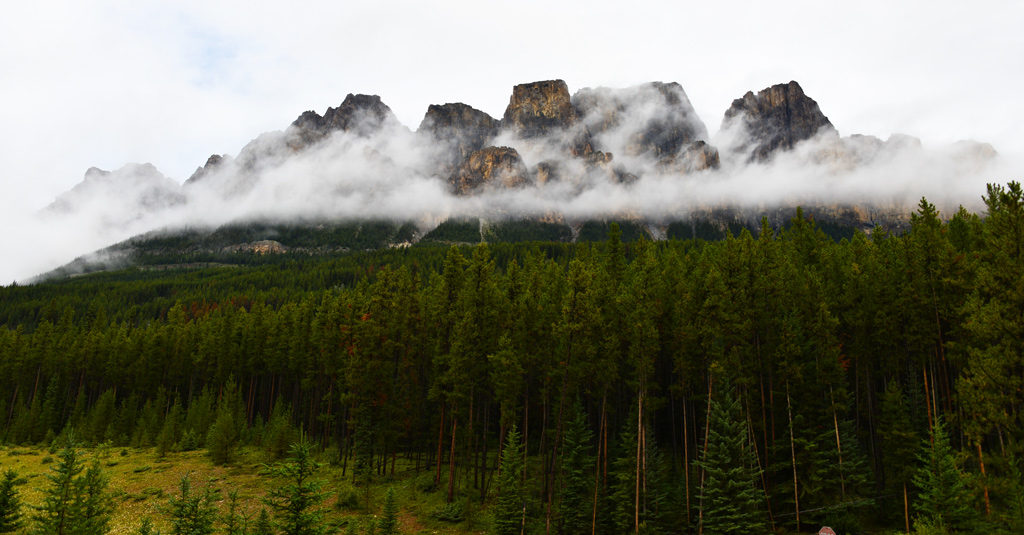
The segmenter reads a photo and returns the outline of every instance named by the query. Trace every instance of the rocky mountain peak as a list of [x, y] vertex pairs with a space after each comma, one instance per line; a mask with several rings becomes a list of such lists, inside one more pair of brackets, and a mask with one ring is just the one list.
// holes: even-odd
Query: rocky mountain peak
[[343, 131], [362, 136], [368, 136], [378, 131], [387, 124], [398, 122], [390, 108], [376, 95], [354, 94], [349, 93], [338, 108], [329, 107], [322, 117], [314, 111], [305, 111], [290, 125], [299, 140], [290, 144], [296, 149], [316, 143], [334, 131]]
[[225, 160], [225, 156], [214, 154], [209, 157], [204, 166], [198, 167], [194, 173], [185, 181], [185, 185], [193, 184], [202, 179], [220, 167]]
[[440, 105], [434, 104], [430, 105], [417, 131], [441, 132], [448, 130], [459, 132], [466, 130], [478, 130], [491, 131], [499, 127], [499, 122], [488, 114], [463, 103], [448, 103]]
[[[677, 83], [652, 82], [622, 89], [599, 88], [585, 88], [575, 94], [572, 100], [599, 149], [620, 152], [628, 156], [650, 155], [667, 167], [682, 171], [682, 167], [668, 164], [690, 154], [703, 156], [699, 160], [706, 161], [708, 167], [717, 167], [717, 149], [703, 145], [690, 147], [698, 142], [702, 143], [708, 138], [706, 126], [699, 118], [682, 87]], [[690, 170], [707, 168], [695, 161], [685, 167]]]
[[497, 133], [500, 123], [488, 114], [463, 103], [447, 103], [442, 105], [430, 105], [417, 131], [422, 134], [431, 136], [435, 141], [449, 144], [450, 148], [444, 161], [442, 173], [447, 174], [457, 165], [465, 160], [470, 154], [483, 148]]
[[549, 80], [516, 85], [502, 120], [502, 126], [516, 130], [522, 137], [536, 137], [545, 135], [554, 130], [568, 128], [574, 125], [578, 119], [576, 110], [572, 104], [566, 83], [562, 80]]
[[525, 139], [546, 137], [557, 141], [561, 148], [573, 156], [586, 156], [594, 151], [590, 134], [586, 127], [579, 122], [579, 115], [571, 100], [566, 83], [562, 80], [549, 80], [516, 85], [501, 122], [501, 127]]
[[775, 151], [792, 149], [797, 143], [815, 136], [822, 129], [835, 130], [828, 118], [821, 112], [816, 101], [805, 95], [798, 82], [792, 81], [786, 84], [778, 84], [764, 89], [755, 94], [749, 91], [741, 98], [734, 100], [730, 108], [726, 111], [721, 130], [725, 132], [733, 132], [739, 138], [731, 149], [748, 154], [748, 161], [767, 161]]
[[69, 214], [80, 210], [108, 212], [121, 214], [127, 211], [114, 209], [115, 206], [129, 206], [135, 211], [130, 218], [137, 218], [151, 211], [156, 211], [185, 202], [178, 184], [161, 173], [156, 167], [149, 163], [129, 163], [114, 171], [109, 171], [90, 166], [84, 175], [83, 180], [67, 191], [59, 195], [43, 212], [53, 214]]
[[328, 108], [323, 117], [324, 127], [330, 130], [339, 130], [353, 132], [362, 135], [368, 135], [378, 130], [387, 122], [395, 119], [393, 114], [389, 107], [383, 103], [380, 97], [376, 95], [348, 94], [342, 103], [338, 108]]
[[573, 95], [572, 101], [595, 138], [601, 139], [603, 134], [610, 134], [626, 138], [625, 153], [633, 155], [651, 151], [658, 155], [672, 155], [684, 146], [695, 141], [707, 139], [707, 129], [697, 114], [681, 86], [677, 83], [651, 82], [632, 87], [619, 89], [603, 88], [584, 88]]

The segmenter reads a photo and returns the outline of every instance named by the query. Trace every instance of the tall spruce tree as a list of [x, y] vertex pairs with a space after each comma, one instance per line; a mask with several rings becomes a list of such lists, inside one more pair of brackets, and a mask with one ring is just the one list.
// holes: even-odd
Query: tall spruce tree
[[320, 466], [312, 457], [312, 445], [303, 437], [299, 442], [292, 445], [286, 462], [277, 464], [268, 471], [269, 474], [280, 479], [282, 484], [273, 486], [268, 493], [265, 502], [273, 511], [277, 526], [283, 535], [320, 535], [327, 532], [323, 521], [326, 511], [320, 506], [326, 497], [323, 481], [314, 477]]
[[559, 508], [559, 533], [563, 535], [581, 535], [589, 532], [591, 528], [590, 491], [590, 482], [592, 478], [589, 472], [592, 465], [589, 450], [591, 433], [587, 427], [586, 416], [578, 400], [574, 405], [573, 414], [566, 431], [562, 466], [564, 486], [561, 492]]
[[35, 508], [37, 512], [33, 516], [34, 529], [33, 533], [37, 535], [63, 535], [71, 533], [75, 520], [76, 512], [74, 507], [77, 493], [76, 482], [83, 468], [77, 452], [70, 442], [60, 453], [58, 462], [51, 468], [47, 478], [50, 484], [44, 491], [43, 503]]
[[72, 532], [76, 535], [101, 535], [110, 531], [110, 519], [114, 509], [112, 501], [107, 492], [108, 480], [106, 476], [102, 471], [98, 462], [93, 462], [81, 477], [77, 483], [79, 495], [76, 507], [79, 519], [78, 527]]
[[221, 518], [221, 522], [223, 525], [223, 531], [225, 535], [247, 535], [246, 525], [248, 518], [239, 511], [239, 495], [237, 490], [232, 490], [228, 495], [227, 510]]
[[910, 416], [909, 407], [901, 388], [894, 379], [889, 382], [881, 397], [881, 409], [879, 418], [878, 431], [882, 453], [882, 465], [886, 479], [886, 485], [890, 491], [899, 495], [901, 504], [904, 529], [909, 532], [910, 527], [908, 485], [913, 477], [914, 461], [920, 441]]
[[170, 497], [167, 511], [171, 519], [172, 535], [211, 535], [214, 531], [214, 526], [217, 516], [215, 503], [217, 494], [208, 484], [201, 492], [194, 492], [191, 485], [191, 477], [185, 474], [179, 482], [179, 495]]
[[274, 530], [271, 518], [266, 508], [261, 508], [260, 512], [255, 521], [252, 530], [252, 535], [274, 535]]
[[112, 507], [110, 499], [106, 492], [107, 480], [96, 462], [83, 474], [83, 466], [73, 442], [69, 439], [67, 445], [61, 452], [57, 464], [51, 468], [51, 473], [47, 475], [50, 485], [44, 490], [43, 503], [35, 508], [37, 512], [33, 517], [33, 533], [37, 535], [101, 535], [109, 532], [109, 523]]
[[766, 533], [766, 514], [763, 509], [764, 495], [757, 485], [759, 478], [759, 470], [748, 436], [739, 401], [734, 398], [731, 387], [724, 381], [715, 398], [711, 400], [710, 423], [706, 452], [697, 464], [705, 471], [705, 477], [700, 498], [701, 509], [700, 530], [706, 535], [741, 533]]
[[915, 527], [926, 526], [954, 533], [969, 533], [978, 528], [979, 517], [969, 484], [968, 476], [956, 463], [955, 453], [950, 443], [942, 418], [936, 418], [931, 439], [924, 440], [918, 455], [919, 468], [912, 480], [919, 490], [918, 501], [916, 505], [918, 516], [915, 521]]
[[499, 494], [494, 507], [494, 513], [495, 535], [518, 535], [522, 533], [525, 520], [525, 498], [522, 487], [522, 470], [523, 466], [521, 437], [514, 423], [506, 436], [506, 442], [502, 450], [498, 490]]
[[399, 510], [395, 496], [394, 489], [390, 486], [385, 495], [385, 499], [382, 510], [382, 515], [379, 523], [379, 527], [381, 535], [397, 535], [400, 533], [398, 525], [398, 512]]
[[0, 483], [0, 533], [9, 533], [18, 530], [21, 526], [21, 501], [16, 488], [18, 476], [16, 472], [12, 469], [8, 469], [4, 474], [3, 479]]
[[638, 413], [634, 410], [631, 416], [627, 419], [619, 436], [618, 453], [611, 466], [608, 502], [612, 509], [610, 516], [616, 533], [637, 533], [653, 535], [671, 532], [674, 520], [672, 508], [668, 504], [670, 493], [666, 478], [668, 469], [654, 439], [654, 434], [647, 430], [640, 436], [637, 429]]

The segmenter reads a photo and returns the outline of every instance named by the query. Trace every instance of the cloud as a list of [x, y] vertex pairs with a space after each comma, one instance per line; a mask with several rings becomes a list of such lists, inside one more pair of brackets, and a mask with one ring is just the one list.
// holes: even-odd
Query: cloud
[[[454, 195], [445, 177], [437, 175], [449, 147], [393, 121], [375, 121], [334, 132], [306, 147], [296, 128], [262, 134], [242, 148], [236, 157], [227, 156], [198, 179], [182, 187], [149, 165], [128, 165], [112, 172], [90, 169], [84, 181], [31, 219], [31, 226], [20, 231], [0, 271], [9, 277], [24, 278], [65, 263], [74, 257], [153, 229], [212, 226], [240, 220], [305, 221], [381, 218], [415, 222], [425, 230], [450, 217], [563, 217], [569, 222], [611, 217], [635, 217], [664, 222], [699, 217], [722, 207], [740, 210], [753, 219], [758, 213], [799, 205], [825, 207], [867, 207], [892, 216], [905, 216], [921, 196], [926, 196], [948, 215], [961, 204], [978, 211], [984, 184], [1016, 167], [986, 144], [966, 142], [931, 149], [904, 135], [885, 140], [864, 136], [841, 137], [829, 130], [761, 163], [747, 163], [743, 154], [725, 158], [720, 168], [688, 173], [664, 165], [664, 154], [637, 148], [638, 135], [658, 116], [651, 92], [626, 91], [619, 93], [623, 109], [640, 111], [620, 116], [613, 126], [595, 135], [596, 148], [614, 149], [625, 156], [600, 164], [569, 155], [566, 140], [575, 138], [593, 117], [584, 117], [573, 129], [525, 139], [508, 130], [500, 132], [491, 144], [515, 147], [532, 173], [544, 162], [558, 166], [557, 179], [516, 188], [483, 188], [475, 195]], [[623, 181], [622, 169], [635, 178]]]
[[[990, 0], [967, 4], [914, 1], [895, 4], [878, 0], [836, 6], [801, 1], [784, 10], [736, 1], [699, 4], [640, 1], [625, 7], [621, 2], [557, 3], [534, 1], [487, 3], [456, 1], [425, 4], [407, 1], [360, 4], [306, 1], [288, 6], [247, 2], [108, 2], [17, 3], [7, 7], [0, 28], [5, 46], [0, 47], [0, 226], [28, 233], [28, 215], [74, 185], [91, 165], [114, 170], [129, 162], [150, 162], [179, 183], [211, 153], [234, 152], [256, 133], [280, 127], [304, 109], [335, 105], [348, 92], [379, 93], [405, 125], [417, 125], [428, 104], [457, 100], [499, 116], [507, 101], [510, 86], [525, 81], [563, 77], [571, 86], [596, 85], [626, 86], [650, 80], [680, 81], [713, 137], [723, 110], [743, 92], [790, 79], [799, 80], [841, 131], [883, 135], [896, 131], [918, 134], [929, 147], [944, 146], [964, 137], [991, 141], [1002, 153], [1024, 145], [1024, 102], [1016, 95], [1023, 73], [1006, 65], [1006, 59], [1024, 54], [1024, 34], [1018, 32], [1024, 8]], [[1019, 166], [989, 180], [1020, 177]], [[627, 154], [616, 153], [616, 162], [626, 163]]]

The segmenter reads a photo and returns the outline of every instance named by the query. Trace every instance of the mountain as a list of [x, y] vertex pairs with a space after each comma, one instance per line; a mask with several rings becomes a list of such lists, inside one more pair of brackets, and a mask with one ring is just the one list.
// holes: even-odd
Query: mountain
[[813, 99], [805, 95], [800, 85], [794, 81], [785, 84], [778, 84], [762, 90], [756, 94], [748, 91], [743, 97], [736, 99], [725, 113], [721, 130], [728, 131], [742, 128], [742, 135], [737, 135], [739, 142], [732, 150], [752, 161], [766, 161], [777, 151], [793, 149], [799, 142], [810, 139], [821, 131], [834, 132], [834, 127]]
[[[216, 229], [238, 225], [295, 223], [357, 225], [367, 221], [389, 221], [416, 231], [389, 231], [372, 240], [342, 240], [346, 245], [323, 244], [327, 249], [386, 246], [421, 239], [445, 221], [479, 221], [452, 236], [497, 236], [480, 230], [518, 221], [511, 235], [580, 239], [588, 222], [608, 220], [632, 221], [650, 237], [710, 237], [741, 228], [757, 229], [762, 216], [781, 224], [798, 204], [837, 229], [837, 236], [879, 225], [900, 229], [910, 206], [924, 193], [908, 188], [886, 193], [894, 184], [927, 172], [935, 190], [944, 193], [962, 177], [985, 173], [998, 154], [985, 143], [963, 142], [941, 150], [925, 149], [917, 138], [896, 134], [886, 140], [857, 134], [843, 137], [817, 104], [795, 80], [746, 93], [725, 109], [719, 131], [712, 137], [680, 83], [652, 82], [625, 88], [581, 88], [572, 95], [562, 79], [516, 84], [500, 119], [464, 103], [431, 104], [415, 132], [401, 124], [379, 95], [348, 94], [337, 107], [302, 113], [283, 130], [260, 134], [236, 154], [213, 154], [180, 186], [148, 164], [131, 164], [112, 172], [90, 169], [83, 180], [42, 212], [47, 217], [89, 218], [92, 225], [120, 226], [166, 212], [169, 216], [152, 219], [169, 228]], [[218, 242], [212, 251], [274, 238], [272, 231], [232, 244]], [[325, 240], [338, 239], [339, 234], [312, 233]], [[967, 202], [951, 193], [949, 204]]]
[[187, 202], [181, 186], [161, 173], [151, 163], [139, 164], [128, 164], [114, 171], [108, 171], [93, 167], [87, 170], [81, 182], [68, 191], [60, 195], [40, 213], [44, 216], [70, 218], [91, 216], [100, 220], [104, 225], [119, 226], [141, 219], [151, 214], [181, 205]]

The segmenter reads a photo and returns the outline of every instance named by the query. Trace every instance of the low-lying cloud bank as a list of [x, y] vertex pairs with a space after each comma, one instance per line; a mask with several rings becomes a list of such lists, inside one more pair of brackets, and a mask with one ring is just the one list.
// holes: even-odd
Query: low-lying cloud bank
[[[983, 143], [965, 142], [946, 147], [924, 147], [912, 137], [895, 135], [884, 141], [868, 136], [840, 137], [813, 101], [789, 84], [739, 98], [712, 139], [678, 84], [651, 84], [625, 89], [583, 89], [569, 101], [562, 82], [519, 85], [501, 122], [464, 105], [433, 108], [417, 132], [399, 123], [379, 100], [356, 95], [323, 116], [308, 112], [284, 131], [261, 134], [234, 156], [214, 157], [182, 186], [148, 164], [131, 164], [111, 172], [89, 169], [83, 182], [19, 224], [0, 265], [0, 281], [22, 280], [129, 237], [160, 228], [215, 226], [233, 221], [259, 219], [279, 221], [378, 219], [413, 221], [425, 231], [451, 216], [562, 218], [568, 222], [624, 216], [654, 222], [684, 220], [724, 206], [751, 214], [796, 205], [844, 206], [906, 214], [923, 195], [948, 214], [961, 205], [978, 211], [986, 183], [1010, 180], [1021, 172], [1018, 163]], [[508, 147], [500, 164], [481, 156], [482, 167], [467, 170], [468, 157], [485, 146]], [[805, 127], [775, 120], [778, 104], [807, 115]], [[458, 172], [480, 175], [462, 191], [453, 178]], [[768, 90], [788, 90], [781, 105]]]

